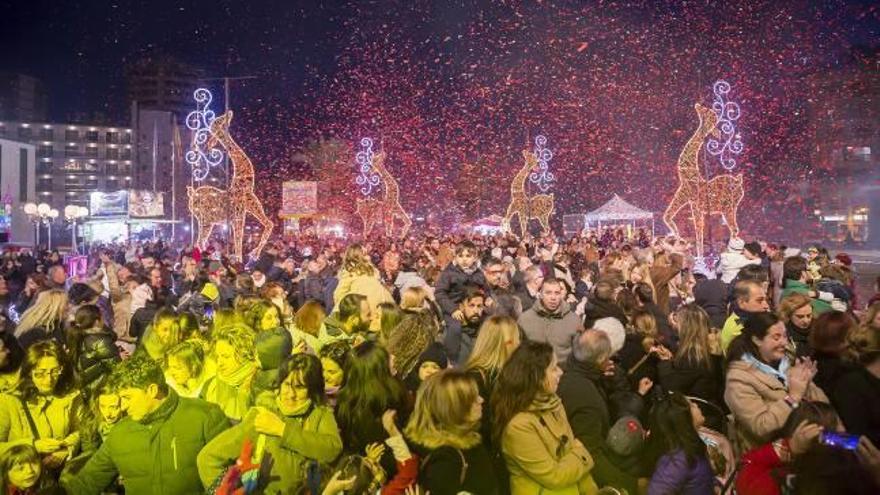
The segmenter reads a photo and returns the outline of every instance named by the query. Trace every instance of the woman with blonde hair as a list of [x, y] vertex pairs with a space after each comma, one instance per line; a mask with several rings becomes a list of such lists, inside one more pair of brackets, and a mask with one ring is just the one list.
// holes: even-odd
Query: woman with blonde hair
[[791, 343], [794, 347], [795, 353], [798, 357], [803, 357], [812, 355], [812, 349], [809, 344], [809, 336], [813, 321], [814, 313], [812, 305], [812, 298], [805, 294], [799, 293], [791, 293], [781, 300], [778, 311], [778, 316], [785, 324], [787, 335]]
[[488, 408], [491, 395], [498, 377], [503, 367], [509, 358], [521, 343], [521, 333], [516, 320], [507, 316], [491, 316], [482, 323], [471, 355], [462, 370], [472, 377], [477, 385], [479, 393], [485, 404], [486, 412], [483, 416], [481, 430], [484, 438], [488, 441], [491, 433], [491, 412]]
[[218, 330], [213, 336], [213, 357], [216, 364], [216, 375], [206, 382], [202, 390], [201, 398], [220, 406], [226, 417], [239, 422], [252, 403], [251, 391], [255, 375], [259, 370], [256, 354], [254, 331], [243, 325], [234, 325]]
[[478, 428], [481, 420], [483, 399], [479, 395], [476, 384], [470, 376], [462, 371], [452, 369], [439, 372], [427, 379], [419, 389], [414, 410], [404, 431], [406, 436], [421, 459], [418, 479], [421, 486], [431, 493], [476, 493], [490, 495], [498, 493], [497, 482], [493, 472], [492, 460], [482, 441]]
[[[681, 393], [689, 397], [695, 397], [720, 407], [724, 405], [721, 395], [723, 388], [722, 370], [723, 364], [721, 355], [712, 353], [710, 342], [710, 326], [708, 314], [700, 307], [694, 304], [688, 304], [680, 308], [675, 314], [675, 326], [678, 333], [679, 345], [674, 355], [664, 349], [658, 349], [654, 351], [660, 359], [658, 366], [659, 381], [664, 389]], [[707, 425], [716, 430], [721, 427], [719, 414], [707, 409], [703, 411], [710, 420]]]
[[402, 291], [401, 296], [400, 309], [405, 310], [418, 311], [426, 308], [426, 300], [428, 299], [429, 295], [425, 288], [420, 286], [412, 286]]
[[373, 266], [369, 257], [360, 244], [353, 244], [347, 248], [343, 257], [342, 267], [338, 274], [338, 284], [333, 295], [337, 310], [339, 303], [347, 294], [360, 294], [366, 297], [371, 309], [374, 310], [380, 303], [387, 302], [394, 303], [392, 295], [380, 280], [378, 270]]
[[323, 306], [318, 300], [308, 300], [297, 311], [294, 315], [292, 325], [288, 328], [293, 339], [294, 349], [300, 350], [317, 354], [320, 350], [322, 346], [319, 337], [322, 333], [326, 316]]
[[55, 339], [59, 343], [63, 343], [63, 327], [68, 305], [68, 295], [63, 289], [50, 289], [39, 293], [35, 303], [24, 312], [15, 330], [15, 334], [24, 349], [37, 341], [49, 338]]

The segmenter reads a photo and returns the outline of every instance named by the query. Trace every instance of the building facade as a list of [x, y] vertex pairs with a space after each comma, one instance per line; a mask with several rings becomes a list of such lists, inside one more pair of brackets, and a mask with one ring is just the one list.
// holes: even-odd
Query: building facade
[[36, 157], [36, 202], [44, 202], [61, 211], [67, 205], [72, 204], [88, 207], [90, 193], [97, 191], [111, 191], [130, 188], [132, 181], [134, 155], [132, 144], [132, 129], [124, 127], [93, 126], [77, 124], [35, 123], [3, 120], [0, 124], [0, 138], [14, 139], [34, 146]]
[[31, 245], [34, 241], [34, 229], [23, 209], [23, 205], [28, 202], [36, 202], [35, 179], [35, 146], [30, 144], [14, 140], [0, 138], [0, 245], [7, 243], [24, 244]]

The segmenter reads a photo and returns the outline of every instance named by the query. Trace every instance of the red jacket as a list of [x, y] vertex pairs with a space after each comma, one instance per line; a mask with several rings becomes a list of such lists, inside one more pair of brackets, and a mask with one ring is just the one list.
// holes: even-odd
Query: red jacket
[[414, 484], [417, 480], [419, 468], [419, 459], [414, 453], [410, 458], [403, 462], [397, 462], [397, 474], [383, 486], [381, 490], [381, 495], [401, 495], [405, 493], [406, 488]]
[[735, 487], [738, 495], [781, 495], [781, 490], [779, 480], [783, 479], [788, 473], [788, 469], [777, 453], [772, 443], [769, 443], [751, 450], [744, 454], [742, 458], [742, 467], [735, 481]]

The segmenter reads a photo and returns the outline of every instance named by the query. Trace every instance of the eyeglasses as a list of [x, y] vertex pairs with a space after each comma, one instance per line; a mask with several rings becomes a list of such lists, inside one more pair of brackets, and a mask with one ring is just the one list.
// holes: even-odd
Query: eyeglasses
[[63, 371], [61, 368], [57, 368], [49, 370], [32, 370], [32, 377], [40, 379], [47, 377], [56, 378], [60, 377]]

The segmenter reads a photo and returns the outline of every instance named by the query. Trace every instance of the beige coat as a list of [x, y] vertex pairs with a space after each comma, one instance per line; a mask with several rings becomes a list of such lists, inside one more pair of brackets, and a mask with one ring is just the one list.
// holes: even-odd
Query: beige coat
[[504, 429], [501, 440], [502, 452], [510, 473], [511, 495], [517, 495], [582, 495], [596, 493], [598, 489], [590, 474], [594, 461], [582, 443], [575, 438], [559, 398], [555, 395], [536, 398], [526, 412], [518, 413]]
[[385, 302], [394, 303], [394, 299], [389, 291], [382, 283], [377, 275], [353, 275], [344, 270], [340, 270], [338, 284], [334, 292], [334, 312], [338, 310], [340, 301], [348, 294], [358, 294], [366, 296], [371, 309], [374, 311], [379, 304]]
[[[730, 364], [726, 377], [725, 400], [733, 416], [737, 434], [736, 438], [739, 449], [749, 449], [773, 440], [788, 418], [793, 409], [783, 399], [788, 395], [788, 391], [780, 380], [742, 361], [735, 361]], [[804, 396], [804, 400], [830, 402], [824, 392], [812, 382], [808, 387]]]
[[[67, 439], [73, 448], [78, 447], [79, 439], [77, 431], [84, 412], [83, 401], [79, 391], [75, 391], [61, 397], [53, 397], [48, 401], [42, 397], [38, 397], [36, 403], [27, 402], [27, 406], [35, 425], [40, 438], [47, 439]], [[31, 428], [21, 401], [17, 395], [7, 394], [0, 394], [0, 450], [4, 450], [10, 446], [17, 444], [26, 443], [32, 444], [35, 438]]]
[[131, 309], [131, 294], [120, 284], [117, 272], [119, 267], [115, 263], [111, 263], [106, 266], [106, 272], [108, 279], [109, 291], [114, 320], [113, 325], [113, 329], [118, 337], [125, 337], [129, 336], [129, 326], [132, 314]]

